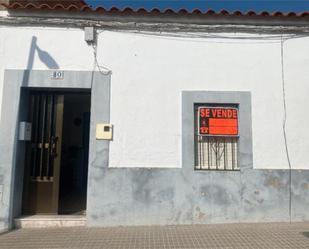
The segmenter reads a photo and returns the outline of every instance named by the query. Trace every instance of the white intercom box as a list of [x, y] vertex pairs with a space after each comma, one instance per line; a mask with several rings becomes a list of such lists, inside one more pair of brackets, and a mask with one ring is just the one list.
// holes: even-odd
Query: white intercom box
[[20, 121], [19, 128], [19, 140], [22, 141], [31, 141], [31, 134], [32, 124], [28, 122], [22, 121], [21, 123]]
[[113, 125], [111, 124], [97, 124], [96, 127], [96, 139], [101, 140], [112, 140], [113, 136]]

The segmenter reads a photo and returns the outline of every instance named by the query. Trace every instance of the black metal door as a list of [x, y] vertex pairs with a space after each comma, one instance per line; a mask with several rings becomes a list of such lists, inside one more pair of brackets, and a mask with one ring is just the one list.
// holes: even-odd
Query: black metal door
[[63, 109], [64, 95], [48, 92], [33, 92], [30, 94], [29, 119], [32, 125], [32, 138], [27, 149], [27, 160], [26, 165], [23, 209], [24, 213], [29, 213], [33, 214], [46, 213], [54, 214], [58, 213], [59, 180], [60, 176], [61, 150], [62, 131], [63, 121]]

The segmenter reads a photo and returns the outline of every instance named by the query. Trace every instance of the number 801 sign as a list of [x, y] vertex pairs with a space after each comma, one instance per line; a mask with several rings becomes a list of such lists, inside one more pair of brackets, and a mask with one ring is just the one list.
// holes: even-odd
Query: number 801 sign
[[64, 71], [54, 71], [53, 73], [52, 71], [51, 79], [55, 80], [59, 80], [64, 79]]

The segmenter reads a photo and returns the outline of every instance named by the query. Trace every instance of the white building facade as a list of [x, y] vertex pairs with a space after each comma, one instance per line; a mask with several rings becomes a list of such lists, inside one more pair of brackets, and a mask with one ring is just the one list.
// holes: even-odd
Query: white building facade
[[[28, 95], [35, 91], [58, 91], [73, 92], [80, 90], [89, 92], [91, 100], [86, 217], [87, 225], [96, 226], [213, 223], [232, 222], [292, 221], [308, 220], [309, 188], [309, 141], [307, 108], [308, 104], [309, 52], [308, 17], [220, 16], [169, 14], [151, 14], [147, 16], [134, 14], [88, 12], [84, 13], [77, 11], [30, 10], [26, 9], [2, 10], [0, 20], [0, 99], [1, 106], [0, 139], [0, 228], [5, 229], [12, 227], [13, 219], [23, 215], [23, 195], [28, 142], [19, 140], [20, 122], [30, 122], [27, 108], [23, 106], [23, 90]], [[197, 166], [200, 154], [195, 135], [197, 131], [194, 108], [199, 106], [222, 107], [238, 107], [238, 135], [236, 151], [237, 165], [230, 170], [223, 166]], [[112, 139], [99, 139], [98, 126], [111, 123]], [[92, 34], [92, 30], [84, 27], [94, 27], [95, 39], [86, 42], [85, 37]]]

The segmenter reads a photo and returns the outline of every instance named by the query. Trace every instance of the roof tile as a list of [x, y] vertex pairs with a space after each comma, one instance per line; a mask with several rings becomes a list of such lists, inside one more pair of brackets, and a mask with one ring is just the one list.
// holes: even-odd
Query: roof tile
[[149, 10], [143, 8], [135, 9], [135, 10], [128, 6], [123, 9], [121, 9], [115, 6], [109, 9], [105, 9], [104, 7], [100, 6], [96, 8], [92, 8], [83, 0], [17, 0], [12, 0], [8, 3], [10, 4], [0, 3], [1, 5], [10, 10], [33, 10], [66, 11], [78, 11], [82, 12], [89, 11], [96, 13], [127, 14], [139, 14], [143, 15], [148, 14], [153, 15], [162, 14], [171, 15], [169, 14], [186, 15], [202, 15], [207, 16], [211, 15], [232, 16], [244, 16], [273, 17], [297, 17], [301, 18], [308, 17], [309, 13], [306, 11], [297, 13], [293, 12], [281, 13], [283, 12], [278, 11], [271, 13], [267, 11], [263, 11], [258, 13], [252, 10], [245, 12], [239, 10], [235, 11], [229, 11], [224, 9], [219, 11], [217, 11], [210, 9], [203, 11], [199, 9], [195, 9], [191, 11], [187, 9], [183, 8], [177, 11], [170, 8], [163, 10], [156, 8]]

